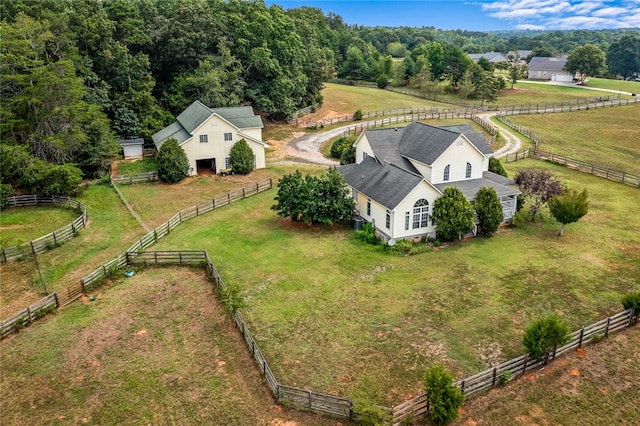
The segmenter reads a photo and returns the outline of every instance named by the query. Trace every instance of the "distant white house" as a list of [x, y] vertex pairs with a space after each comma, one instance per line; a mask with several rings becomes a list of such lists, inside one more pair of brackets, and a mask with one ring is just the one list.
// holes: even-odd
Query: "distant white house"
[[519, 50], [515, 51], [509, 51], [506, 56], [509, 61], [512, 62], [516, 62], [519, 64], [526, 63], [526, 58], [530, 55], [532, 51], [530, 50]]
[[199, 101], [195, 101], [177, 117], [175, 122], [158, 132], [151, 137], [158, 151], [164, 142], [171, 138], [176, 139], [185, 152], [189, 161], [189, 175], [195, 175], [199, 172], [207, 174], [232, 167], [230, 159], [230, 150], [235, 143], [243, 138], [254, 152], [254, 168], [265, 168], [265, 150], [268, 146], [262, 139], [262, 132], [263, 124], [260, 116], [255, 115], [250, 106], [218, 108], [210, 108]]
[[508, 60], [506, 56], [499, 52], [485, 52], [487, 53], [473, 54], [467, 54], [474, 62], [478, 62], [479, 58], [485, 58], [489, 63], [507, 62]]
[[528, 78], [531, 80], [541, 80], [563, 82], [571, 82], [578, 78], [577, 76], [569, 72], [564, 69], [567, 62], [567, 57], [533, 57], [528, 65]]
[[467, 125], [436, 127], [418, 122], [414, 122], [403, 128], [378, 129], [366, 130], [353, 142], [356, 149], [356, 163], [341, 166], [337, 168], [351, 188], [357, 211], [365, 221], [372, 223], [383, 240], [415, 238], [425, 236], [436, 236], [437, 226], [433, 219], [433, 208], [435, 200], [443, 194], [445, 188], [451, 186], [458, 187], [469, 201], [473, 201], [479, 189], [483, 187], [493, 187], [502, 201], [504, 220], [508, 222], [515, 213], [518, 190], [513, 188], [514, 181], [488, 171], [489, 158], [493, 153], [484, 136]]

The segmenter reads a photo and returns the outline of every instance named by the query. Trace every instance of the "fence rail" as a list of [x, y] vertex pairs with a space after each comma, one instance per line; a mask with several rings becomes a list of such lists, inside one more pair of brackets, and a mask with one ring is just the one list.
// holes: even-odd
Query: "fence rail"
[[497, 119], [511, 128], [515, 130], [529, 138], [534, 142], [535, 147], [538, 147], [539, 143], [539, 138], [534, 132], [527, 128], [517, 123], [510, 119], [503, 113], [496, 114], [496, 119]]
[[[166, 222], [137, 240], [127, 251], [129, 253], [140, 252], [154, 244], [161, 238], [167, 235], [184, 221], [203, 214], [222, 206], [272, 188], [273, 184], [270, 179], [231, 192], [224, 196], [214, 198], [203, 202], [179, 212]], [[127, 254], [123, 253], [81, 278], [80, 282], [70, 285], [53, 295], [57, 297], [57, 307], [62, 307], [76, 300], [88, 292], [99, 286], [105, 278], [112, 277], [120, 269], [128, 264]], [[13, 325], [19, 322], [22, 317], [18, 314], [26, 312], [26, 308], [9, 318], [14, 318], [10, 325], [2, 324], [2, 330], [8, 330], [6, 334], [0, 335], [0, 339], [11, 333], [14, 329]], [[28, 196], [17, 201], [25, 205], [32, 205], [29, 197], [35, 201], [35, 196]], [[86, 208], [85, 210], [85, 221], [86, 219]], [[38, 244], [33, 246], [37, 248]]]
[[51, 307], [55, 308], [58, 306], [57, 299], [55, 294], [50, 294], [8, 318], [0, 322], [0, 337], [3, 338], [8, 335], [19, 330], [21, 328], [45, 315]]
[[[556, 357], [573, 349], [579, 348], [588, 343], [600, 337], [606, 337], [611, 333], [618, 331], [630, 326], [637, 321], [638, 314], [632, 309], [627, 309], [608, 318], [596, 322], [573, 332], [567, 344], [552, 351], [542, 360], [534, 359], [527, 353], [461, 380], [455, 383], [462, 391], [466, 398], [501, 385], [506, 380], [512, 380], [554, 360]], [[393, 408], [393, 424], [399, 424], [407, 419], [417, 418], [426, 414], [427, 409], [426, 394], [422, 394]]]
[[112, 184], [132, 184], [146, 182], [151, 182], [159, 180], [157, 172], [144, 172], [142, 173], [126, 175], [111, 175], [110, 178]]
[[20, 259], [29, 254], [39, 254], [49, 250], [76, 236], [77, 232], [85, 228], [87, 221], [87, 214], [86, 207], [80, 202], [67, 197], [60, 197], [56, 196], [48, 197], [42, 197], [35, 195], [25, 195], [9, 197], [7, 203], [7, 207], [23, 207], [41, 205], [51, 205], [73, 209], [78, 211], [82, 214], [72, 222], [50, 233], [28, 242], [19, 245], [2, 248], [0, 256], [0, 263], [5, 263], [12, 260]]
[[529, 148], [519, 152], [505, 155], [505, 162], [512, 162], [528, 158], [545, 161], [549, 161], [563, 166], [610, 180], [636, 187], [640, 187], [640, 176], [635, 174], [630, 173], [609, 168], [605, 166], [597, 165], [568, 157], [533, 148]]

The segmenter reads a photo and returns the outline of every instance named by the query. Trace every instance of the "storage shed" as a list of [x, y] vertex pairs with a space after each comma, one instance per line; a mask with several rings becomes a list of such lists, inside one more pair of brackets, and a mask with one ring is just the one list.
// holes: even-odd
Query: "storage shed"
[[123, 149], [124, 159], [134, 159], [143, 158], [143, 150], [144, 138], [137, 138], [135, 139], [122, 139], [117, 142]]

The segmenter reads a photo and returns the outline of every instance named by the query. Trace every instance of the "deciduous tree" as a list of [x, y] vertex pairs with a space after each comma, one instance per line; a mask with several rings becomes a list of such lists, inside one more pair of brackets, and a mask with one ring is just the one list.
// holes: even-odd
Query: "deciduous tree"
[[640, 36], [631, 34], [626, 34], [617, 41], [611, 44], [607, 52], [606, 58], [608, 67], [610, 72], [621, 76], [625, 79], [640, 78]]
[[592, 44], [587, 44], [583, 46], [576, 47], [568, 58], [565, 66], [565, 70], [573, 74], [580, 73], [583, 84], [587, 76], [591, 76], [598, 77], [606, 71], [605, 54], [599, 47]]
[[581, 192], [565, 187], [560, 195], [556, 195], [548, 201], [549, 210], [551, 214], [556, 220], [562, 224], [559, 233], [562, 237], [565, 225], [576, 222], [585, 215], [587, 214], [589, 204], [587, 190], [585, 189]]
[[532, 215], [531, 220], [535, 222], [535, 218], [541, 207], [549, 201], [553, 197], [562, 193], [562, 184], [552, 175], [550, 171], [543, 169], [522, 169], [517, 172], [514, 178], [522, 193], [521, 195], [527, 200], [530, 206], [530, 210]]

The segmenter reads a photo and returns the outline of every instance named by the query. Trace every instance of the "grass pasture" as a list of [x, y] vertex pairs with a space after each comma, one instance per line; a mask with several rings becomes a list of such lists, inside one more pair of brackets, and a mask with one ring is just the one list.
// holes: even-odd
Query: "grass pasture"
[[509, 118], [535, 132], [540, 140], [539, 148], [543, 150], [623, 171], [640, 175], [640, 166], [637, 161], [640, 156], [640, 144], [638, 140], [640, 133], [640, 104], [583, 111], [529, 115], [514, 115]]
[[157, 164], [155, 158], [142, 158], [144, 159], [128, 160], [121, 160], [116, 163], [116, 170], [114, 174], [123, 175], [128, 175], [149, 172], [153, 172], [157, 171]]
[[586, 85], [587, 87], [598, 88], [610, 90], [621, 91], [633, 93], [640, 94], [640, 82], [617, 80], [613, 79], [595, 78], [590, 78], [587, 80]]
[[41, 206], [34, 206], [30, 207], [16, 207], [3, 209], [0, 213], [0, 245], [6, 247], [21, 244], [35, 239], [52, 232], [72, 222], [81, 215], [75, 210], [63, 207]]
[[[638, 288], [640, 272], [640, 225], [633, 220], [640, 212], [636, 189], [556, 166], [546, 165], [571, 187], [587, 186], [591, 199], [591, 211], [580, 223], [569, 225], [563, 238], [558, 237], [559, 224], [548, 220], [519, 228], [507, 229], [492, 238], [479, 238], [413, 257], [396, 257], [355, 244], [350, 228], [309, 227], [278, 218], [269, 209], [276, 192], [267, 192], [183, 224], [180, 232], [173, 233], [158, 244], [157, 249], [207, 249], [226, 282], [241, 284], [248, 302], [247, 318], [277, 377], [285, 384], [346, 396], [363, 381], [370, 383], [384, 396], [380, 403], [392, 405], [421, 392], [420, 378], [426, 365], [444, 361], [460, 378], [522, 353], [521, 332], [528, 323], [552, 311], [562, 315], [574, 330], [622, 309], [619, 300], [623, 293]], [[510, 163], [511, 172], [520, 167], [541, 167], [544, 163], [530, 161]]]
[[640, 394], [637, 390], [637, 385], [640, 381], [640, 327], [636, 327], [611, 336], [607, 341], [588, 346], [583, 350], [569, 354], [541, 370], [516, 381], [503, 388], [479, 396], [464, 404], [460, 417], [453, 425], [481, 424], [486, 425], [524, 424], [529, 425], [581, 425], [585, 426], [616, 425], [636, 425], [640, 416]]
[[329, 419], [276, 407], [228, 314], [217, 300], [212, 284], [205, 279], [203, 271], [184, 268], [145, 269], [131, 278], [118, 280], [99, 292], [96, 301], [76, 303], [1, 343], [1, 361], [2, 365], [0, 411], [4, 426], [29, 424], [170, 425], [230, 424], [237, 425], [327, 425], [335, 423]]

